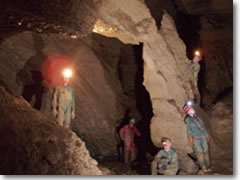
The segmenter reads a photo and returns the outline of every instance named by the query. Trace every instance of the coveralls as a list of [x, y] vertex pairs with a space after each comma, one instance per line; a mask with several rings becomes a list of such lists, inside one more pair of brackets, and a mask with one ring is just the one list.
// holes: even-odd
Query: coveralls
[[[178, 157], [176, 152], [172, 149], [168, 150], [170, 151], [165, 151], [164, 149], [159, 151], [152, 162], [151, 167], [152, 175], [157, 175], [157, 173], [159, 173], [165, 175], [176, 175], [176, 174], [178, 170]], [[164, 165], [166, 166], [165, 170], [161, 169], [161, 165], [162, 166]]]
[[57, 87], [56, 88], [53, 96], [53, 100], [52, 104], [53, 110], [56, 110], [57, 112], [56, 120], [60, 125], [65, 127], [69, 129], [70, 125], [72, 113], [75, 114], [75, 100], [74, 89], [70, 86], [59, 86]]
[[[195, 88], [192, 90], [194, 90], [194, 94], [197, 101], [198, 102], [200, 103], [200, 99], [201, 99], [198, 89], [198, 74], [200, 70], [200, 64], [197, 62], [193, 60], [188, 63], [190, 66], [193, 72], [193, 75], [194, 79], [193, 84]], [[193, 58], [197, 58], [196, 56]]]
[[197, 157], [197, 159], [201, 168], [201, 169], [205, 169], [209, 168], [210, 164], [208, 148], [208, 144], [207, 140], [209, 135], [205, 127], [203, 122], [198, 116], [194, 115], [193, 117], [189, 115], [187, 115], [185, 121], [186, 119], [187, 127], [187, 132], [188, 138], [193, 138], [193, 149]]
[[141, 136], [141, 134], [139, 130], [134, 126], [132, 127], [131, 128], [129, 124], [127, 125], [124, 126], [124, 127], [120, 129], [120, 136], [121, 138], [124, 142], [124, 159], [125, 163], [128, 163], [129, 161], [129, 152], [130, 154], [130, 162], [134, 160], [136, 155], [136, 149], [134, 141], [134, 137], [136, 133], [137, 136]]
[[[193, 70], [195, 82], [194, 82], [196, 87], [199, 87], [197, 86], [198, 82], [197, 84], [198, 80], [198, 74], [200, 70], [200, 65], [197, 61], [199, 60], [194, 61], [194, 59], [193, 59], [190, 66], [191, 66], [192, 70]], [[194, 58], [200, 59], [196, 56]]]

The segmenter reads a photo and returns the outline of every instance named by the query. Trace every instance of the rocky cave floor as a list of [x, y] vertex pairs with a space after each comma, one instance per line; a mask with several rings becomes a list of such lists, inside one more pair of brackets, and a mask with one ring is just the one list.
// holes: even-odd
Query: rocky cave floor
[[[99, 164], [98, 166], [101, 171], [102, 171], [103, 175], [151, 175], [151, 160], [149, 159], [145, 161], [135, 161], [129, 165], [127, 165], [122, 161], [124, 160], [119, 160], [115, 159], [117, 160], [97, 160]], [[222, 165], [218, 165], [217, 164], [218, 168], [213, 167], [213, 172], [208, 174], [200, 174], [202, 173], [198, 171], [196, 174], [191, 174], [181, 170], [178, 171], [177, 175], [224, 175], [220, 172], [223, 172], [224, 168]], [[219, 170], [214, 170], [217, 169]]]
[[151, 174], [150, 169], [150, 165], [147, 164], [149, 163], [141, 162], [134, 162], [130, 165], [126, 165], [123, 161], [116, 160], [112, 160], [110, 161], [99, 161], [99, 168], [105, 176], [106, 175], [149, 175]]

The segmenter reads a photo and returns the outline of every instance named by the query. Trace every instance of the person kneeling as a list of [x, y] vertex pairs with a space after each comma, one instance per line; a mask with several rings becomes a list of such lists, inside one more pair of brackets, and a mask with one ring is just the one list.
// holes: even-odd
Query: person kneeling
[[165, 149], [160, 150], [154, 158], [151, 165], [152, 175], [157, 175], [158, 173], [164, 175], [176, 175], [176, 174], [178, 170], [178, 157], [176, 152], [172, 149], [171, 148], [171, 140], [168, 138], [166, 137], [162, 139], [162, 144], [164, 148]]

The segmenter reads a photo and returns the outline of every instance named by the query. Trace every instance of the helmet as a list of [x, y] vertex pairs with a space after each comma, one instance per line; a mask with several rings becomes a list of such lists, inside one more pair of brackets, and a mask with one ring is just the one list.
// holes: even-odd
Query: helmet
[[192, 109], [193, 104], [194, 106], [194, 101], [193, 100], [190, 100], [186, 101], [186, 102], [183, 107], [183, 110], [185, 114], [188, 114], [190, 110], [191, 109]]
[[189, 112], [192, 108], [191, 106], [185, 106], [184, 109], [183, 109], [185, 114], [188, 114]]
[[134, 118], [131, 118], [129, 122], [130, 123], [131, 123], [135, 124], [136, 122]]

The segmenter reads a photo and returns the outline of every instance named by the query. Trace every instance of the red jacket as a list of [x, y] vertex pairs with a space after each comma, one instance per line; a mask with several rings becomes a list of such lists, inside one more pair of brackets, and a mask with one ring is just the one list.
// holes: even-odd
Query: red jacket
[[129, 124], [127, 125], [126, 125], [120, 129], [120, 136], [121, 138], [124, 142], [125, 148], [130, 151], [131, 151], [135, 150], [135, 146], [134, 139], [135, 133], [137, 136], [141, 136], [141, 134], [139, 130], [134, 126], [131, 128]]

